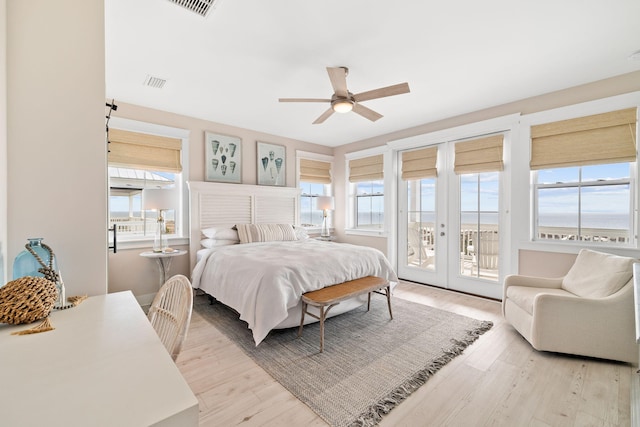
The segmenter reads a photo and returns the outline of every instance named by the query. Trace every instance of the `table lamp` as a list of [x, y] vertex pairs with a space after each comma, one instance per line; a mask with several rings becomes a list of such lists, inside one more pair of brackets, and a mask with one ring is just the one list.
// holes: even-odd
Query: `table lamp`
[[330, 237], [330, 231], [328, 226], [327, 221], [328, 210], [334, 210], [334, 198], [331, 196], [317, 196], [316, 199], [316, 208], [323, 210], [323, 221], [320, 236], [324, 238]]
[[143, 189], [143, 205], [145, 210], [154, 210], [158, 212], [156, 231], [154, 239], [153, 252], [164, 252], [168, 247], [166, 236], [166, 226], [163, 214], [163, 211], [173, 209], [174, 199], [174, 195], [172, 191], [167, 189]]

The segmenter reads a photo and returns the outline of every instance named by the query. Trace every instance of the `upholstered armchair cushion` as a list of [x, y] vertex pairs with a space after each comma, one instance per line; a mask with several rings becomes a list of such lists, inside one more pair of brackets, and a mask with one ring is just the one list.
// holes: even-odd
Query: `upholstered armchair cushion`
[[632, 266], [635, 260], [632, 258], [625, 257], [584, 249], [582, 249], [578, 255], [572, 267], [562, 281], [562, 289], [581, 297], [598, 298], [602, 298], [613, 294], [622, 288], [632, 277]]
[[514, 303], [531, 315], [533, 315], [535, 298], [540, 295], [545, 294], [558, 295], [577, 298], [578, 297], [562, 289], [561, 289], [530, 287], [522, 287], [512, 286], [507, 289], [507, 297], [511, 299]]

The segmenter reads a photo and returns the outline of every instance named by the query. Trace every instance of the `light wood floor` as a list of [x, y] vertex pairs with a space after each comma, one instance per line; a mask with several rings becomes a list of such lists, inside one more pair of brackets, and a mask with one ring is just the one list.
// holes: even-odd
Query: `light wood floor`
[[[499, 302], [402, 281], [394, 292], [394, 298], [402, 298], [480, 319], [494, 321], [494, 327], [460, 355], [434, 375], [429, 381], [383, 419], [381, 426], [613, 426], [630, 426], [630, 397], [631, 365], [548, 353], [537, 352], [509, 325], [502, 320]], [[176, 363], [200, 402], [200, 426], [324, 426], [328, 425], [274, 380], [229, 340], [194, 311], [188, 338]]]

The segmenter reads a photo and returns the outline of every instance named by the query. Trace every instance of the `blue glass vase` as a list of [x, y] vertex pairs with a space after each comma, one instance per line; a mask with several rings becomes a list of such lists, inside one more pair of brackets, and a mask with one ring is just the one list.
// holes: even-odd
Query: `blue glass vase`
[[[16, 256], [13, 265], [13, 280], [26, 276], [37, 277], [44, 277], [44, 275], [37, 270], [43, 267], [34, 256], [25, 248], [25, 249]], [[38, 254], [47, 267], [49, 264], [50, 253], [42, 245], [43, 238], [29, 238], [28, 241], [31, 248], [34, 252]], [[53, 266], [54, 271], [58, 271], [55, 256], [53, 254]]]

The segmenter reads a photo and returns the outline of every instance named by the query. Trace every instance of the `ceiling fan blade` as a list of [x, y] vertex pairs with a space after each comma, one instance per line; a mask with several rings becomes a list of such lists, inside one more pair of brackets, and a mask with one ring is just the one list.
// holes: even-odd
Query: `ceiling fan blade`
[[305, 98], [279, 98], [279, 102], [331, 102], [331, 100], [329, 99], [325, 99]]
[[383, 117], [382, 115], [362, 105], [356, 103], [353, 107], [353, 112], [354, 112], [374, 122]]
[[410, 92], [409, 86], [407, 82], [398, 84], [369, 91], [360, 93], [353, 96], [353, 99], [358, 102], [402, 94]]
[[320, 124], [324, 122], [324, 121], [334, 113], [334, 109], [330, 108], [327, 110], [319, 117], [312, 123], [315, 124]]
[[348, 97], [348, 93], [346, 79], [347, 70], [343, 67], [327, 67], [327, 71], [329, 75], [330, 80], [335, 93], [339, 97]]

